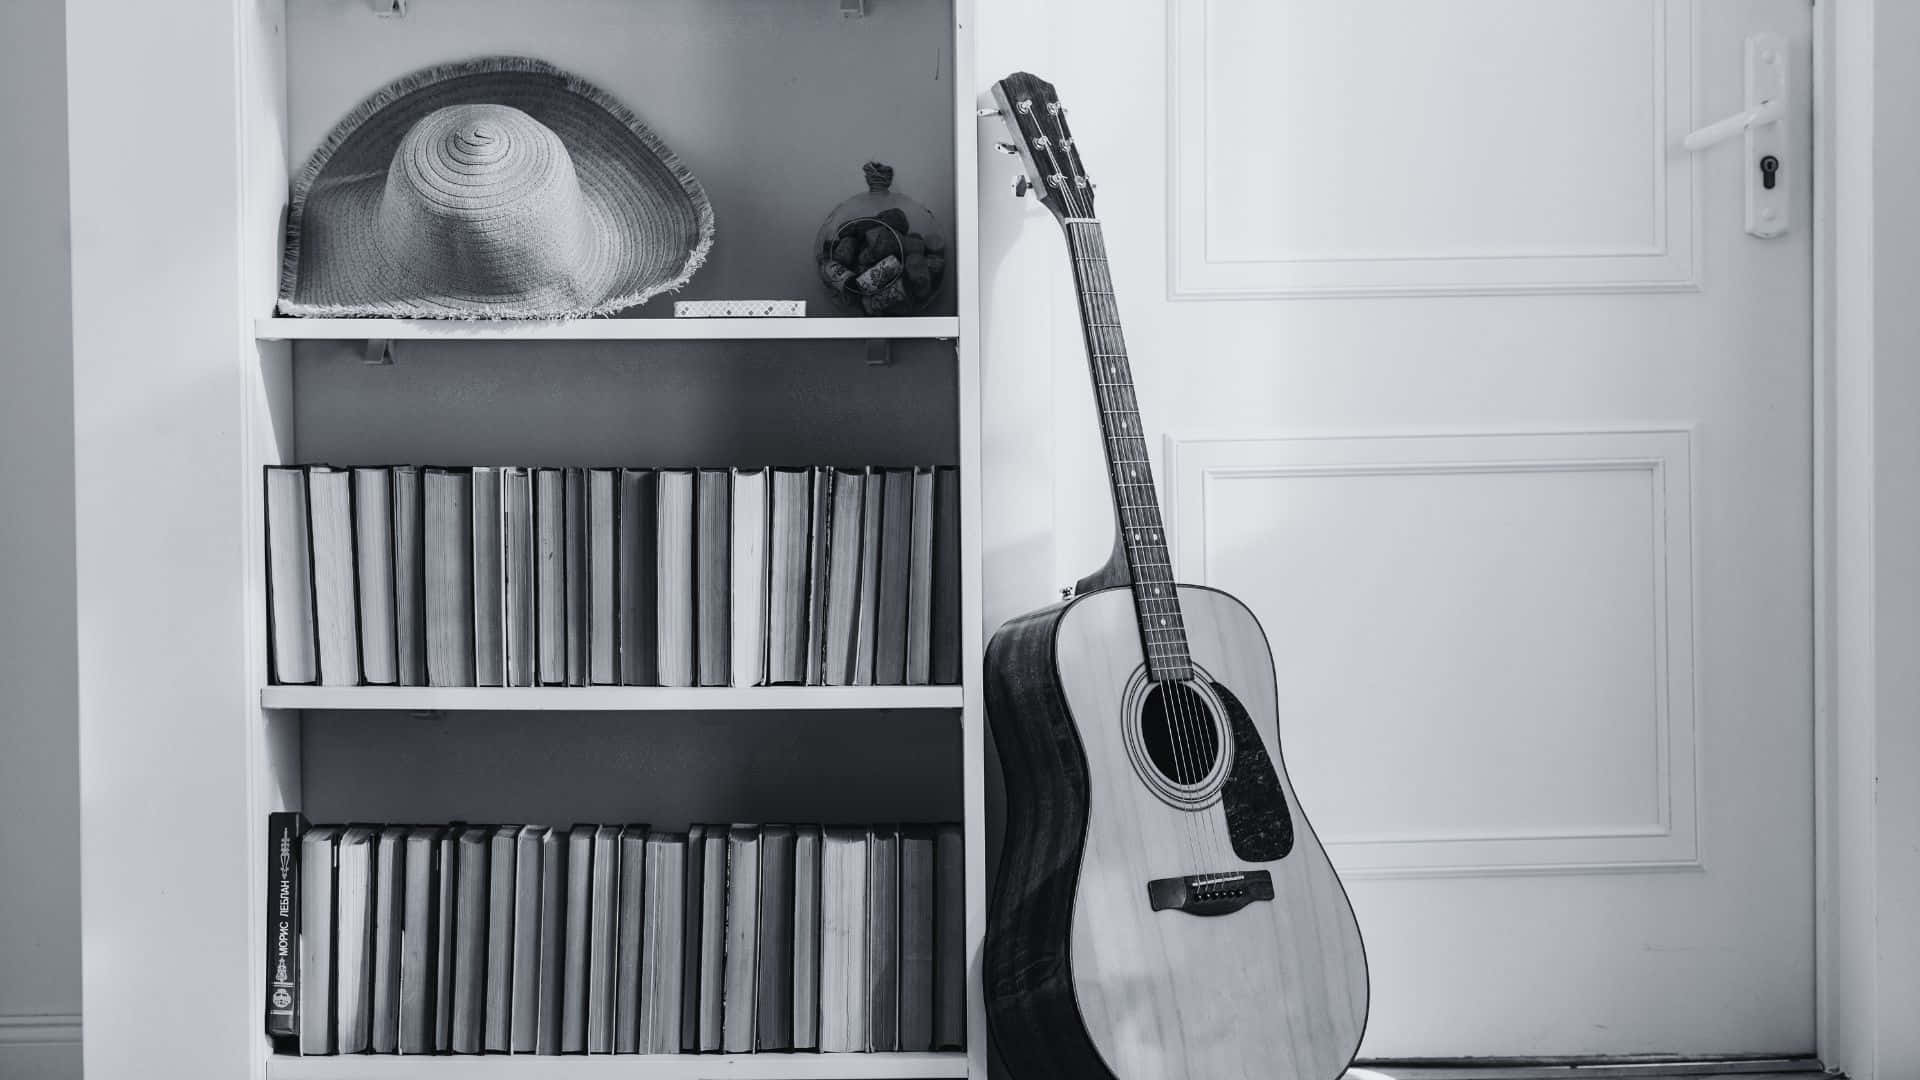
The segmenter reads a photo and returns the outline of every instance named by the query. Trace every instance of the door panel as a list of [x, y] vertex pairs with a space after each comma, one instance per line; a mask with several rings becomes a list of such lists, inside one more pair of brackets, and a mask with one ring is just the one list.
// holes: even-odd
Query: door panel
[[[1167, 479], [1182, 576], [1235, 583], [1235, 592], [1266, 618], [1270, 646], [1293, 675], [1280, 685], [1280, 714], [1291, 719], [1288, 758], [1316, 763], [1313, 784], [1300, 790], [1324, 839], [1348, 877], [1697, 869], [1700, 864], [1696, 803], [1689, 432], [1655, 432], [1334, 439], [1192, 439], [1169, 443]], [[1345, 777], [1393, 777], [1393, 784], [1346, 784]]]
[[[1775, 241], [1744, 234], [1740, 140], [1695, 157], [1679, 149], [1687, 130], [1744, 108], [1744, 40], [1762, 30], [1789, 35], [1795, 86], [1806, 87], [1806, 0], [1459, 0], [1059, 0], [1043, 16], [1005, 14], [1045, 52], [1008, 50], [1058, 84], [1094, 180], [1149, 433], [1159, 441], [1180, 576], [1240, 594], [1261, 618], [1275, 649], [1284, 754], [1302, 800], [1350, 883], [1375, 980], [1366, 1056], [1810, 1051], [1813, 1039], [1811, 687], [1811, 264], [1807, 100], [1791, 102], [1783, 167], [1794, 186], [1793, 229]], [[990, 400], [1049, 400], [1056, 581], [1071, 581], [1105, 556], [1112, 523], [1062, 249], [1044, 212], [1004, 198], [986, 212], [987, 236], [1013, 234], [1001, 266], [1053, 299], [1046, 323], [986, 295], [1051, 343], [1052, 366], [1037, 376], [1005, 357], [989, 365]]]
[[1693, 283], [1694, 162], [1671, 148], [1667, 135], [1691, 115], [1694, 31], [1688, 0], [1363, 0], [1346, 3], [1274, 3], [1269, 0], [1169, 0], [1168, 108], [1175, 296], [1191, 298], [1370, 293], [1688, 288]]

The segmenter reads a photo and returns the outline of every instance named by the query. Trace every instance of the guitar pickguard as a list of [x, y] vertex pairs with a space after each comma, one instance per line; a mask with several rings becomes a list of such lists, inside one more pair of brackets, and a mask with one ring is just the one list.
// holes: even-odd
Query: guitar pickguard
[[1221, 792], [1232, 847], [1237, 857], [1250, 862], [1274, 862], [1288, 856], [1295, 840], [1291, 816], [1277, 774], [1247, 710], [1227, 688], [1214, 681], [1213, 688], [1226, 709], [1228, 723], [1234, 743], [1234, 763]]

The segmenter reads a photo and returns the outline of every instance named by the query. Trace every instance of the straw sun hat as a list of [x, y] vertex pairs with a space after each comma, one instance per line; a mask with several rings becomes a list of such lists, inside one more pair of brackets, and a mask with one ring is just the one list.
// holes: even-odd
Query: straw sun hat
[[434, 67], [399, 80], [367, 99], [330, 133], [293, 185], [278, 310], [285, 315], [439, 318], [562, 318], [610, 314], [684, 285], [706, 259], [715, 227], [708, 197], [693, 175], [635, 115], [600, 89], [539, 60], [499, 57]]

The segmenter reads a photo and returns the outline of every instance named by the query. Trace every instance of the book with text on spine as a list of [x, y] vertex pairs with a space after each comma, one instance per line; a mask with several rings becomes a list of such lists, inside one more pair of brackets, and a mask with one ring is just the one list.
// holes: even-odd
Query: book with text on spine
[[[269, 815], [267, 834], [267, 882], [266, 1005], [265, 1016], [266, 1034], [277, 1041], [299, 1039], [301, 899], [301, 868], [302, 838], [308, 824], [299, 812], [276, 812]], [[291, 1049], [291, 1041], [279, 1048]]]

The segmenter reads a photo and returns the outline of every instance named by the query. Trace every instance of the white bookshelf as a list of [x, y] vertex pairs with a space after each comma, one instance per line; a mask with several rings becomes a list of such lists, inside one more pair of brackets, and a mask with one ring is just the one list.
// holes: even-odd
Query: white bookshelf
[[[877, 0], [849, 19], [834, 0], [410, 0], [397, 19], [370, 0], [221, 0], [184, 6], [75, 0], [69, 12], [74, 256], [77, 469], [82, 685], [83, 875], [172, 883], [132, 904], [91, 889], [81, 919], [88, 940], [127, 943], [86, 957], [86, 1063], [103, 1074], [296, 1080], [473, 1077], [796, 1080], [987, 1077], [979, 960], [985, 925], [985, 814], [981, 599], [976, 90], [971, 0]], [[321, 819], [542, 821], [961, 820], [967, 837], [968, 1050], [933, 1054], [414, 1058], [276, 1056], [262, 1029], [267, 814], [291, 808]], [[266, 650], [261, 467], [321, 459], [337, 464], [957, 464], [962, 503], [963, 685], [942, 687], [440, 688], [270, 686]], [[499, 52], [538, 56], [589, 78], [632, 106], [706, 184], [719, 226], [713, 255], [679, 299], [806, 299], [815, 315], [799, 319], [674, 319], [669, 296], [626, 318], [534, 323], [284, 319], [273, 316], [288, 179], [335, 121], [374, 88], [429, 64]], [[827, 307], [809, 255], [814, 230], [838, 201], [863, 189], [859, 166], [872, 156], [897, 167], [896, 188], [932, 209], [954, 251], [942, 291], [923, 315], [850, 319]], [[392, 366], [361, 363], [367, 340], [408, 342]], [[166, 161], [128, 198], [126, 161]], [[128, 827], [190, 841], [130, 844]], [[889, 364], [871, 364], [873, 342], [889, 342]], [[872, 92], [848, 93], [850, 71]]]
[[951, 340], [960, 336], [960, 319], [952, 316], [909, 316], [882, 318], [814, 316], [799, 318], [605, 318], [561, 321], [487, 321], [260, 318], [255, 321], [255, 337], [263, 341], [356, 340], [375, 339], [417, 341], [708, 341]]
[[965, 691], [957, 686], [812, 687], [792, 686], [739, 688], [723, 687], [682, 688], [610, 686], [522, 688], [357, 686], [344, 687], [274, 685], [261, 688], [261, 707], [274, 710], [479, 711], [558, 711], [935, 710], [964, 708]]
[[267, 1080], [469, 1080], [505, 1080], [532, 1075], [544, 1080], [813, 1080], [915, 1080], [919, 1078], [963, 1078], [971, 1075], [965, 1053], [881, 1054], [794, 1054], [548, 1057], [543, 1058], [467, 1056], [421, 1057], [350, 1056], [346, 1057], [276, 1058], [268, 1065]]

